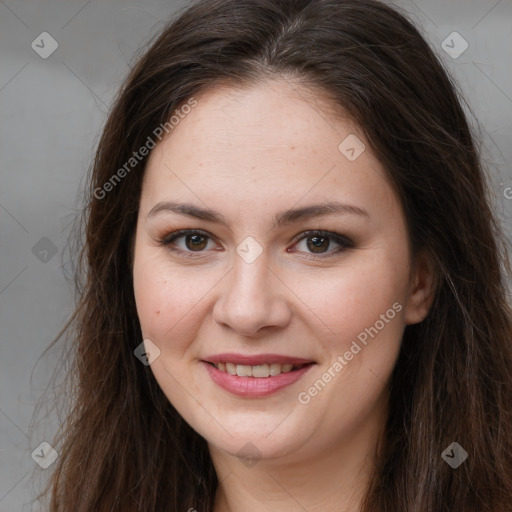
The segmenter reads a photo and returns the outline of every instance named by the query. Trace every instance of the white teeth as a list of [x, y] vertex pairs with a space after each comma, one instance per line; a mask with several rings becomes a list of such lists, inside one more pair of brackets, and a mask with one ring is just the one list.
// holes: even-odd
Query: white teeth
[[276, 363], [272, 363], [269, 370], [271, 375], [273, 376], [278, 375], [281, 373], [281, 364]]
[[267, 364], [262, 364], [264, 365], [260, 365], [254, 366], [252, 368], [252, 376], [261, 378], [262, 377], [268, 377], [270, 376], [269, 365]]
[[215, 365], [218, 370], [226, 372], [230, 375], [236, 375], [242, 377], [246, 377], [265, 378], [271, 376], [276, 376], [282, 373], [288, 373], [294, 368], [300, 368], [304, 365], [282, 364], [276, 363], [251, 366], [249, 365], [236, 365], [232, 363], [225, 363], [221, 362]]
[[241, 377], [247, 376], [248, 377], [252, 376], [252, 367], [247, 365], [236, 365], [236, 374]]

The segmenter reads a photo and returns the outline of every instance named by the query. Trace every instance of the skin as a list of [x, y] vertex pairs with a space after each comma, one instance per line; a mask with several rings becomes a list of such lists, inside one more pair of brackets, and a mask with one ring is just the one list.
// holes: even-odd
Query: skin
[[[219, 87], [196, 96], [198, 104], [151, 153], [145, 172], [134, 246], [134, 290], [143, 336], [159, 347], [160, 354], [150, 367], [162, 390], [184, 419], [207, 440], [220, 483], [215, 500], [215, 512], [244, 511], [355, 511], [367, 484], [378, 440], [387, 416], [387, 389], [406, 325], [423, 321], [433, 298], [433, 267], [425, 254], [412, 259], [402, 206], [360, 130], [346, 118], [335, 117], [329, 104], [303, 87], [278, 79], [242, 89]], [[302, 379], [268, 397], [240, 398], [213, 383], [200, 360], [223, 351], [247, 354], [274, 353], [306, 358], [317, 363]], [[299, 403], [298, 394], [308, 390], [349, 348], [360, 333], [374, 324], [396, 303], [403, 307], [307, 404]], [[298, 220], [288, 225], [273, 226], [273, 217], [278, 211], [337, 200], [366, 210], [367, 215], [340, 213]], [[215, 210], [224, 216], [228, 226], [167, 211], [147, 216], [156, 203], [173, 200]], [[316, 253], [301, 232], [320, 229], [340, 234], [352, 240], [353, 246], [336, 253], [340, 246], [331, 238]], [[198, 251], [183, 235], [171, 245], [193, 255], [189, 258], [158, 242], [177, 229], [197, 229], [209, 234]], [[337, 147], [350, 134], [355, 134], [367, 147], [355, 161], [349, 161]], [[248, 235], [254, 238], [263, 250], [253, 263], [246, 263], [235, 250]], [[250, 442], [257, 450], [255, 464], [247, 464], [238, 454]]]

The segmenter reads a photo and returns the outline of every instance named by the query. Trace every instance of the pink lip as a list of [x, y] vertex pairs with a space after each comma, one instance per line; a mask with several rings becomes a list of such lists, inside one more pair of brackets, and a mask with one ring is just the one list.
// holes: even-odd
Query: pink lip
[[220, 362], [254, 366], [267, 363], [268, 364], [276, 363], [283, 364], [291, 364], [298, 365], [311, 363], [315, 361], [295, 357], [275, 354], [269, 354], [247, 355], [231, 353], [224, 353], [210, 356], [204, 358], [203, 361], [210, 362], [216, 364], [220, 363]]
[[[264, 378], [246, 377], [240, 377], [236, 375], [230, 375], [227, 373], [219, 370], [211, 364], [205, 361], [200, 361], [205, 367], [213, 381], [222, 388], [238, 396], [247, 397], [257, 397], [266, 396], [284, 387], [292, 384], [298, 380], [312, 367], [314, 363], [308, 364], [300, 369], [274, 376]], [[298, 364], [306, 364], [304, 363], [295, 363]], [[227, 361], [223, 358], [222, 361]], [[270, 360], [266, 359], [267, 363]]]

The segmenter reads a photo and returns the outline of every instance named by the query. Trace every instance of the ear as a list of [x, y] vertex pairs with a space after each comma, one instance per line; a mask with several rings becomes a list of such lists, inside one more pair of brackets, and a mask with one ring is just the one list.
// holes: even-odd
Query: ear
[[407, 325], [419, 323], [427, 317], [435, 295], [437, 280], [436, 266], [430, 254], [425, 251], [419, 253], [414, 260], [411, 271], [408, 294], [406, 303], [405, 314], [405, 321]]

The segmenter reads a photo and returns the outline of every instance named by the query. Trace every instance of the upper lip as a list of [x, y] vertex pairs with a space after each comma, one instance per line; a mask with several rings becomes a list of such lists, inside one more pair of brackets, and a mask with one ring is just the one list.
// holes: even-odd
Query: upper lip
[[299, 365], [311, 363], [315, 362], [312, 360], [290, 356], [275, 354], [267, 354], [249, 355], [230, 353], [224, 353], [209, 356], [203, 359], [204, 361], [216, 364], [222, 362], [243, 365], [255, 366], [257, 365], [277, 363], [282, 364], [290, 364]]

